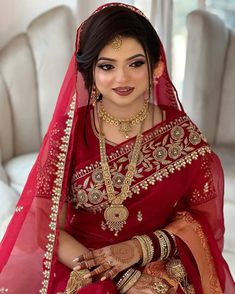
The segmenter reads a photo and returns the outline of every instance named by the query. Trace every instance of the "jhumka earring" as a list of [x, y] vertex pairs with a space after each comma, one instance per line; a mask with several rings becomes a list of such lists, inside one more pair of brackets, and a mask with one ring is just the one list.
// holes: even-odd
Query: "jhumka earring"
[[99, 98], [100, 94], [95, 85], [94, 84], [91, 94], [92, 105], [95, 106], [96, 104], [99, 100]]
[[146, 94], [146, 96], [144, 98], [145, 102], [148, 103], [149, 103], [152, 95], [152, 87], [151, 83], [147, 89]]

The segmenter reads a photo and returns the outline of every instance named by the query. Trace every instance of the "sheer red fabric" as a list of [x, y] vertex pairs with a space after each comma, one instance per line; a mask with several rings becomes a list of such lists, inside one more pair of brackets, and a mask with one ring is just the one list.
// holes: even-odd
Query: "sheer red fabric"
[[[158, 228], [166, 227], [177, 235], [180, 255], [183, 262], [198, 289], [203, 288], [201, 276], [204, 264], [200, 264], [201, 243], [194, 236], [188, 235], [188, 231], [178, 229], [184, 227], [200, 232], [205, 245], [204, 235], [207, 241], [206, 247], [211, 266], [212, 276], [217, 281], [212, 285], [218, 286], [218, 279], [223, 293], [232, 293], [235, 289], [233, 281], [226, 263], [223, 259], [221, 253], [224, 232], [222, 211], [223, 201], [223, 177], [220, 164], [216, 156], [210, 152], [207, 144], [191, 121], [187, 119], [180, 104], [176, 91], [168, 75], [164, 50], [161, 45], [161, 59], [164, 64], [164, 71], [157, 83], [153, 84], [154, 103], [171, 109], [167, 112], [172, 113], [167, 121], [155, 127], [155, 136], [150, 139], [157, 144], [155, 149], [164, 147], [172, 157], [170, 162], [165, 164], [162, 159], [157, 157], [157, 151], [152, 155], [156, 162], [154, 167], [157, 172], [156, 176], [152, 169], [143, 173], [143, 185], [140, 177], [133, 189], [136, 198], [139, 192], [149, 196], [126, 200], [132, 216], [117, 239], [93, 224], [86, 221], [89, 210], [75, 209], [72, 201], [69, 205], [67, 216], [67, 231], [74, 235], [81, 242], [90, 248], [96, 248], [125, 240], [136, 234], [141, 234], [152, 231]], [[98, 149], [86, 151], [83, 140], [77, 140], [77, 136], [81, 136], [81, 125], [82, 107], [87, 106], [88, 96], [81, 74], [76, 70], [75, 55], [79, 48], [79, 35], [84, 23], [78, 28], [75, 51], [68, 68], [48, 130], [45, 136], [37, 159], [30, 173], [22, 194], [17, 204], [16, 211], [9, 225], [0, 247], [0, 289], [8, 293], [56, 293], [65, 289], [70, 270], [57, 261], [58, 235], [59, 235], [58, 218], [61, 208], [67, 199], [68, 189], [71, 184], [71, 170], [80, 169], [73, 164], [75, 149], [86, 157], [75, 160], [81, 167], [88, 164], [85, 159], [99, 161]], [[117, 293], [115, 286], [110, 280], [103, 283], [98, 282], [83, 289], [78, 293], [100, 293]], [[96, 13], [110, 5], [117, 6], [124, 6], [136, 13], [142, 14], [139, 10], [132, 6], [119, 3], [113, 3], [102, 6], [93, 13]], [[140, 226], [136, 226], [136, 215], [141, 208], [143, 215], [148, 215], [143, 220]], [[186, 135], [177, 139], [178, 130], [174, 135], [173, 127], [180, 126]], [[95, 221], [100, 225], [102, 213], [92, 215]], [[110, 154], [123, 146], [110, 146], [107, 151]], [[197, 245], [192, 247], [187, 240], [194, 240]], [[208, 172], [208, 168], [211, 172], [208, 181], [204, 182]], [[197, 273], [199, 278], [193, 278], [193, 273]], [[185, 248], [189, 251], [189, 255], [184, 254]], [[180, 156], [174, 158], [175, 151]], [[196, 266], [191, 266], [193, 259]], [[131, 152], [128, 148], [126, 156]], [[204, 293], [217, 293], [212, 291]], [[155, 274], [153, 270], [149, 274]]]

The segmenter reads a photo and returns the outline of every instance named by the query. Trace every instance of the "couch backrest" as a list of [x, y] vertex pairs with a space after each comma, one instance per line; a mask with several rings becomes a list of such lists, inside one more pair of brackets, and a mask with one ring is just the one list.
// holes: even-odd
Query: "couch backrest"
[[73, 24], [71, 11], [66, 6], [60, 6], [44, 13], [31, 22], [26, 33], [21, 34], [13, 38], [0, 52], [0, 147], [2, 160], [3, 162], [16, 155], [32, 152], [39, 150], [40, 144], [51, 118], [59, 91], [73, 48]]
[[235, 130], [226, 131], [229, 127], [235, 124], [235, 76], [234, 55], [235, 57], [234, 33], [230, 32], [220, 18], [213, 14], [206, 11], [196, 10], [189, 14], [187, 19], [188, 35], [183, 98], [183, 104], [187, 113], [197, 124], [206, 135], [209, 142], [215, 144], [220, 143], [224, 144], [231, 143], [235, 143]]

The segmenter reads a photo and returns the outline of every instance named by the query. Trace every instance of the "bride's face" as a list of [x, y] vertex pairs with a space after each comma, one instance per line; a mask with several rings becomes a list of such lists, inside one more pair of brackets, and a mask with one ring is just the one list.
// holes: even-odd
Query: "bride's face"
[[114, 104], [118, 106], [127, 106], [137, 102], [142, 103], [148, 91], [148, 70], [147, 59], [140, 43], [136, 39], [129, 37], [122, 37], [120, 43], [120, 39], [116, 40], [118, 44], [113, 41], [102, 49], [98, 57], [94, 72], [94, 78], [96, 86], [99, 91], [103, 96], [104, 102]]

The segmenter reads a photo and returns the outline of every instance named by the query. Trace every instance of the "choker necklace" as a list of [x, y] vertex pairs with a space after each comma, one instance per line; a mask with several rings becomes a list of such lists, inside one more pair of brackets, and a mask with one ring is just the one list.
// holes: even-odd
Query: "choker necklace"
[[109, 113], [105, 110], [103, 105], [101, 101], [98, 113], [99, 118], [102, 118], [102, 120], [110, 124], [118, 127], [121, 134], [123, 134], [126, 139], [130, 137], [129, 136], [133, 129], [133, 126], [138, 124], [142, 122], [146, 119], [148, 112], [148, 103], [146, 100], [141, 110], [135, 115], [132, 117], [128, 119], [119, 119], [115, 117]]
[[136, 170], [136, 166], [139, 154], [141, 147], [142, 140], [143, 122], [139, 132], [136, 139], [131, 158], [123, 183], [120, 193], [116, 195], [112, 182], [110, 170], [107, 159], [105, 141], [105, 137], [102, 131], [101, 121], [99, 119], [100, 123], [99, 139], [100, 151], [101, 165], [106, 191], [108, 198], [108, 206], [104, 212], [104, 217], [107, 225], [110, 231], [115, 231], [115, 237], [122, 229], [127, 220], [129, 213], [128, 209], [122, 203], [129, 197], [130, 193], [130, 187]]

